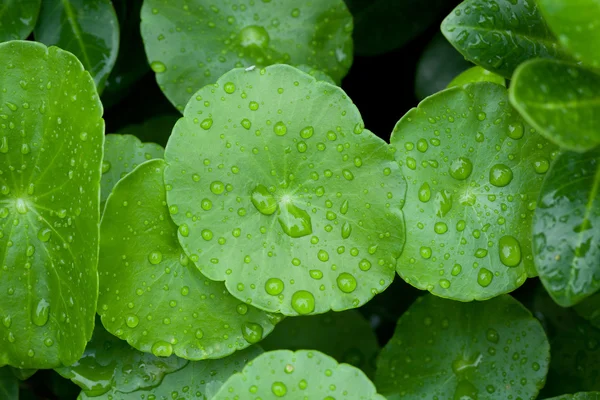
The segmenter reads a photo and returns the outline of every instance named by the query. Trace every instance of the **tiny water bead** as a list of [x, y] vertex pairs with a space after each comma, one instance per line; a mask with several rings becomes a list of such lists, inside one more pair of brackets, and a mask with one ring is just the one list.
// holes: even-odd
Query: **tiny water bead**
[[489, 182], [493, 185], [499, 187], [504, 187], [508, 185], [512, 181], [513, 177], [513, 172], [511, 168], [503, 164], [496, 164], [490, 169], [489, 176]]
[[519, 265], [522, 257], [521, 252], [521, 248], [520, 244], [518, 240], [512, 236], [508, 235], [501, 237], [498, 243], [500, 260], [505, 265], [509, 267], [515, 267]]
[[313, 312], [315, 308], [315, 299], [312, 293], [305, 290], [296, 291], [292, 296], [291, 303], [292, 308], [299, 314], [302, 315], [309, 314]]

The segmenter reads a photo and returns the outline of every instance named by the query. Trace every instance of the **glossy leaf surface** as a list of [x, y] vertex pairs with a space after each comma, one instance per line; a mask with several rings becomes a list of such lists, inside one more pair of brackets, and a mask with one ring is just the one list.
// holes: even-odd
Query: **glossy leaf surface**
[[566, 149], [581, 152], [594, 148], [600, 144], [600, 81], [600, 76], [593, 72], [569, 63], [550, 60], [533, 60], [522, 65], [518, 68], [514, 75], [510, 91], [510, 98], [511, 102], [526, 120], [536, 128], [542, 135]]
[[373, 376], [375, 357], [379, 350], [377, 339], [368, 321], [367, 322], [356, 309], [342, 312], [330, 312], [318, 315], [292, 318], [287, 318], [277, 325], [273, 333], [260, 343], [261, 347], [268, 351], [270, 350], [285, 349], [291, 350], [312, 349], [322, 352], [334, 358], [339, 362], [347, 363], [359, 368], [369, 376]]
[[529, 59], [536, 58], [548, 58], [571, 59], [570, 55], [562, 49], [558, 42], [549, 29], [541, 15], [535, 0], [465, 0], [451, 13], [446, 17], [441, 26], [442, 32], [451, 43], [469, 60], [489, 70], [507, 78], [511, 78], [513, 72], [519, 64]]
[[541, 191], [533, 225], [534, 259], [541, 280], [549, 293], [557, 303], [565, 307], [572, 306], [600, 289], [600, 150], [582, 154], [567, 152], [560, 155], [551, 167]]
[[410, 284], [442, 297], [465, 301], [488, 299], [502, 293], [508, 293], [523, 284], [527, 277], [535, 275], [531, 245], [531, 223], [542, 181], [556, 150], [554, 146], [532, 130], [509, 105], [506, 89], [493, 83], [482, 82], [449, 89], [426, 99], [404, 116], [397, 124], [392, 135], [391, 142], [396, 148], [396, 157], [408, 183], [406, 202], [404, 207], [408, 240], [397, 266], [398, 273]]
[[469, 83], [480, 82], [490, 82], [498, 84], [506, 87], [506, 82], [503, 77], [478, 66], [475, 66], [464, 71], [458, 75], [448, 84], [448, 88], [456, 86], [461, 86]]
[[388, 145], [364, 128], [359, 112], [341, 89], [313, 78], [288, 65], [275, 65], [262, 70], [247, 71], [236, 69], [223, 76], [218, 82], [199, 91], [187, 106], [183, 118], [177, 122], [166, 149], [165, 182], [168, 186], [167, 199], [174, 221], [179, 227], [179, 239], [187, 254], [206, 276], [214, 280], [225, 280], [228, 291], [241, 300], [268, 311], [292, 315], [339, 311], [360, 306], [387, 287], [393, 279], [396, 262], [404, 244], [404, 224], [400, 207], [405, 195], [405, 183]]
[[30, 35], [33, 30], [38, 17], [41, 4], [41, 0], [3, 0], [0, 10], [0, 42], [15, 40], [25, 39]]
[[380, 392], [390, 399], [411, 398], [470, 399], [483, 398], [487, 400], [524, 399], [535, 398], [539, 390], [544, 384], [550, 358], [550, 347], [542, 326], [520, 303], [506, 294], [485, 302], [462, 303], [443, 299], [430, 295], [425, 295], [417, 300], [399, 320], [393, 337], [379, 355], [375, 382]]
[[49, 368], [74, 362], [80, 357], [92, 333], [96, 308], [98, 280], [97, 275], [100, 173], [103, 148], [104, 122], [101, 117], [102, 110], [93, 81], [73, 55], [55, 47], [48, 48], [40, 43], [16, 41], [0, 44], [0, 78], [4, 89], [0, 94], [0, 202], [0, 357], [0, 363], [22, 368]]
[[300, 0], [291, 2], [286, 0], [258, 1], [241, 4], [231, 0], [225, 0], [217, 4], [207, 0], [145, 0], [142, 10], [142, 33], [149, 62], [165, 95], [181, 111], [195, 92], [207, 84], [213, 83], [224, 73], [235, 67], [263, 67], [278, 63], [297, 65], [303, 64], [322, 71], [339, 83], [346, 74], [353, 60], [352, 33], [352, 18], [343, 0], [322, 0], [318, 1]]
[[277, 350], [265, 353], [248, 363], [242, 372], [234, 374], [224, 383], [219, 392], [215, 395], [214, 400], [229, 400], [245, 398], [249, 393], [254, 397], [258, 397], [264, 400], [273, 400], [283, 397], [301, 399], [333, 398], [343, 400], [384, 400], [383, 396], [376, 394], [376, 388], [363, 372], [356, 368], [346, 364], [339, 364], [332, 358], [320, 352], [311, 350], [301, 350], [294, 352], [287, 350]]
[[100, 284], [99, 313], [107, 330], [142, 351], [165, 357], [175, 354], [186, 359], [220, 358], [259, 341], [270, 332], [280, 317], [268, 314], [241, 302], [229, 294], [222, 283], [207, 280], [184, 253], [177, 240], [177, 228], [170, 219], [163, 180], [164, 160], [153, 160], [141, 165], [117, 184], [107, 202], [101, 226], [101, 252], [99, 268]]
[[35, 28], [35, 40], [48, 45], [54, 45], [74, 54], [91, 74], [99, 90], [102, 91], [104, 84], [116, 61], [119, 45], [119, 27], [118, 20], [110, 0], [44, 0], [40, 11], [39, 20]]

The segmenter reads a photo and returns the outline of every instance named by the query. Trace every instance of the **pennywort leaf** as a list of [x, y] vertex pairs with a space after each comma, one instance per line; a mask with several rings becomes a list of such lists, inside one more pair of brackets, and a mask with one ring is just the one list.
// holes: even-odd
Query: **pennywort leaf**
[[548, 292], [557, 303], [564, 307], [572, 306], [600, 289], [600, 150], [582, 154], [567, 152], [560, 155], [553, 164], [544, 182], [535, 214], [533, 227], [534, 261], [541, 280]]
[[582, 392], [571, 395], [569, 394], [551, 398], [552, 399], [545, 399], [548, 400], [600, 400], [600, 392]]
[[76, 55], [84, 66], [86, 70], [90, 72], [100, 92], [103, 90], [104, 84], [116, 61], [119, 45], [119, 26], [117, 16], [110, 0], [43, 0], [38, 22], [35, 28], [35, 39], [47, 45], [55, 45]]
[[254, 1], [249, 4], [240, 4], [227, 0], [218, 5], [206, 0], [145, 0], [142, 10], [142, 23], [141, 28], [148, 59], [161, 88], [169, 100], [181, 111], [195, 92], [207, 84], [213, 83], [224, 73], [235, 67], [263, 67], [278, 63], [297, 65], [303, 64], [322, 71], [339, 83], [346, 74], [353, 60], [352, 33], [352, 17], [342, 0], [322, 0], [318, 1], [300, 0], [291, 2], [286, 0]]
[[79, 359], [92, 333], [96, 308], [98, 281], [97, 272], [99, 221], [100, 171], [103, 151], [104, 125], [101, 106], [93, 81], [78, 60], [68, 52], [33, 42], [14, 41], [0, 44], [0, 79], [4, 89], [0, 94], [0, 112], [2, 119], [0, 126], [0, 319], [0, 363], [22, 368], [49, 368], [72, 363]]
[[465, 84], [477, 82], [490, 82], [498, 84], [506, 87], [506, 83], [505, 79], [501, 76], [478, 66], [475, 66], [464, 71], [458, 75], [448, 84], [448, 88], [456, 86], [461, 86]]
[[442, 32], [455, 48], [459, 51], [469, 60], [481, 66], [506, 78], [510, 78], [517, 66], [528, 59], [539, 57], [546, 58], [571, 59], [570, 55], [562, 49], [543, 19], [535, 0], [506, 0], [502, 1], [488, 0], [465, 0], [448, 15], [441, 25]]
[[527, 125], [509, 104], [506, 88], [486, 81], [448, 89], [428, 98], [406, 114], [395, 127], [391, 140], [396, 149], [396, 157], [408, 183], [405, 211], [406, 225], [410, 237], [398, 262], [397, 271], [409, 284], [442, 297], [465, 301], [488, 299], [502, 293], [508, 293], [523, 284], [527, 277], [535, 275], [531, 245], [531, 223], [542, 182], [557, 149]]
[[101, 248], [99, 270], [100, 282], [99, 313], [107, 330], [122, 339], [126, 340], [135, 348], [162, 357], [173, 355], [188, 359], [220, 358], [259, 341], [270, 332], [281, 317], [263, 312], [238, 300], [229, 294], [222, 283], [206, 279], [184, 253], [177, 240], [177, 228], [170, 219], [163, 180], [164, 160], [153, 160], [143, 164], [118, 182], [107, 202], [101, 225]]
[[532, 60], [521, 65], [515, 72], [510, 90], [510, 100], [512, 104], [531, 125], [547, 138], [565, 149], [581, 152], [594, 148], [600, 144], [600, 75], [576, 65], [564, 62], [551, 60]]
[[300, 315], [359, 307], [389, 285], [393, 279], [396, 262], [404, 243], [404, 226], [401, 208], [406, 184], [388, 146], [364, 128], [359, 112], [341, 89], [315, 79], [291, 66], [275, 65], [259, 70], [236, 69], [226, 74], [216, 83], [198, 91], [175, 126], [165, 152], [166, 166], [167, 201], [173, 218], [179, 229], [179, 239], [186, 253], [207, 277], [214, 280], [224, 280], [229, 291], [237, 298], [262, 309], [287, 315]]
[[0, 12], [0, 42], [15, 40], [25, 39], [30, 35], [33, 30], [37, 20], [41, 4], [41, 0], [3, 0]]
[[289, 398], [330, 398], [348, 400], [352, 399], [361, 400], [384, 400], [382, 396], [376, 393], [376, 388], [363, 372], [356, 368], [346, 364], [339, 364], [332, 358], [318, 351], [306, 350], [301, 350], [294, 352], [287, 350], [277, 350], [264, 353], [248, 363], [242, 371], [233, 375], [224, 383], [219, 392], [215, 395], [214, 400], [229, 400], [245, 398], [249, 393], [264, 400], [274, 400], [285, 396]]
[[380, 392], [389, 398], [431, 398], [435, 397], [447, 399], [482, 398], [490, 400], [516, 398], [534, 398], [544, 384], [550, 358], [550, 346], [540, 323], [517, 301], [506, 294], [484, 302], [461, 303], [427, 295], [419, 298], [399, 320], [393, 337], [379, 355], [375, 382]]

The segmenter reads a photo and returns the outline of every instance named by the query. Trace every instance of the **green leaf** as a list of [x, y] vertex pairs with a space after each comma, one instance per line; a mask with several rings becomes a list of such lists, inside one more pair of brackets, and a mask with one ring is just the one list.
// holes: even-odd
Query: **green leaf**
[[116, 391], [123, 393], [130, 393], [142, 389], [155, 387], [161, 383], [165, 375], [181, 369], [187, 365], [188, 361], [173, 356], [166, 358], [159, 358], [147, 353], [140, 352], [131, 347], [125, 342], [108, 333], [98, 320], [92, 339], [88, 344], [82, 358], [72, 365], [55, 369], [60, 375], [81, 387], [84, 393], [93, 397]]
[[561, 154], [553, 164], [543, 184], [534, 218], [533, 229], [534, 261], [541, 280], [548, 292], [559, 305], [569, 308], [600, 289], [600, 150], [581, 154], [570, 152]]
[[16, 377], [14, 376], [9, 367], [0, 368], [0, 398], [10, 400], [19, 400], [19, 383]]
[[599, 329], [600, 329], [600, 292], [597, 292], [576, 305], [574, 309], [577, 313], [579, 315], [589, 321], [591, 325]]
[[28, 379], [35, 374], [38, 370], [36, 369], [23, 369], [11, 367], [9, 367], [16, 378], [22, 381], [24, 381]]
[[446, 88], [448, 84], [454, 77], [472, 66], [448, 41], [441, 33], [437, 33], [427, 45], [419, 59], [416, 67], [415, 86], [415, 93], [417, 98], [421, 100]]
[[[120, 390], [121, 386], [117, 384], [108, 392], [101, 396], [92, 396], [82, 392], [78, 400], [114, 400], [167, 399], [190, 400], [194, 399], [207, 400], [213, 399], [214, 396], [228, 378], [235, 373], [241, 371], [248, 361], [263, 353], [261, 347], [254, 346], [238, 351], [227, 357], [215, 360], [192, 361], [177, 371], [168, 373], [156, 386], [148, 386], [133, 392], [127, 393]], [[133, 371], [137, 373], [143, 372], [144, 364], [134, 365]]]
[[389, 286], [394, 277], [394, 269], [405, 240], [401, 206], [405, 192], [405, 182], [387, 144], [365, 129], [358, 110], [340, 88], [315, 79], [287, 65], [274, 65], [262, 70], [246, 71], [237, 68], [223, 76], [216, 84], [203, 88], [187, 106], [183, 118], [178, 121], [166, 149], [165, 181], [168, 185], [167, 198], [175, 222], [179, 227], [179, 239], [186, 252], [206, 276], [214, 280], [225, 280], [228, 290], [239, 299], [268, 311], [292, 315], [338, 311], [358, 307]]
[[109, 134], [105, 136], [104, 153], [104, 157], [102, 165], [101, 198], [102, 208], [116, 183], [140, 164], [148, 160], [158, 158], [163, 158], [164, 152], [163, 147], [154, 143], [142, 143], [137, 137], [130, 135]]
[[345, 0], [354, 18], [354, 39], [356, 54], [371, 56], [388, 52], [402, 46], [422, 33], [430, 26], [434, 24], [447, 10], [448, 0]]
[[41, 4], [41, 0], [3, 0], [0, 9], [0, 42], [12, 40], [26, 39], [32, 32], [36, 23], [40, 9]]
[[411, 398], [470, 399], [483, 398], [487, 400], [504, 399], [533, 399], [544, 384], [550, 358], [550, 347], [542, 326], [519, 302], [507, 295], [500, 296], [485, 302], [464, 303], [446, 300], [429, 294], [418, 299], [400, 319], [393, 337], [379, 355], [375, 382], [378, 388], [388, 399]]
[[600, 121], [597, 116], [600, 112], [600, 76], [593, 72], [569, 63], [551, 60], [532, 60], [521, 65], [515, 72], [510, 90], [510, 101], [526, 120], [548, 139], [569, 150], [581, 152], [589, 150], [600, 144]]
[[166, 204], [163, 178], [164, 160], [154, 160], [144, 163], [117, 183], [107, 202], [101, 225], [101, 245], [99, 269], [100, 285], [98, 311], [107, 330], [142, 351], [169, 357], [172, 353], [187, 359], [219, 358], [257, 342], [270, 332], [281, 317], [265, 313], [236, 299], [228, 293], [223, 284], [206, 279], [185, 255], [177, 240], [177, 228], [170, 219]]
[[92, 333], [96, 308], [98, 280], [97, 274], [100, 174], [104, 135], [104, 122], [101, 117], [102, 109], [93, 81], [75, 57], [66, 51], [34, 42], [15, 41], [0, 44], [0, 78], [2, 89], [0, 95], [0, 263], [0, 363], [26, 369], [55, 367], [61, 364], [69, 364], [79, 359]]
[[224, 73], [235, 67], [250, 67], [255, 65], [259, 68], [278, 63], [296, 65], [305, 64], [310, 67], [323, 71], [339, 83], [351, 66], [353, 57], [352, 34], [352, 17], [342, 0], [321, 0], [317, 1], [301, 0], [291, 2], [286, 0], [256, 1], [248, 5], [216, 5], [207, 0], [145, 0], [142, 10], [142, 22], [141, 29], [149, 62], [156, 74], [157, 82], [169, 100], [181, 111], [195, 92], [207, 84], [213, 83]]
[[600, 15], [600, 4], [595, 0], [538, 0], [539, 7], [548, 25], [559, 40], [561, 44], [573, 54], [575, 58], [594, 68], [600, 68], [600, 43], [597, 39], [600, 35], [600, 26], [597, 22]]
[[328, 399], [385, 400], [382, 396], [377, 394], [375, 386], [358, 368], [345, 364], [339, 364], [332, 358], [320, 352], [311, 350], [301, 350], [294, 352], [287, 350], [278, 350], [264, 353], [247, 364], [242, 371], [231, 376], [224, 384], [213, 400], [230, 400], [247, 398], [249, 393], [264, 400], [272, 400], [284, 397], [296, 399], [304, 398], [311, 399], [323, 398]]
[[410, 238], [398, 262], [397, 271], [409, 284], [442, 297], [463, 301], [483, 300], [511, 291], [523, 284], [527, 277], [535, 275], [531, 245], [531, 222], [544, 175], [555, 155], [556, 148], [526, 125], [515, 110], [510, 107], [506, 89], [494, 83], [481, 82], [448, 89], [426, 99], [406, 114], [397, 124], [390, 140], [397, 150], [396, 158], [408, 183], [405, 213], [407, 234]]
[[306, 349], [313, 349], [324, 353], [334, 358], [339, 362], [347, 363], [363, 370], [367, 376], [374, 376], [374, 359], [379, 350], [377, 339], [370, 325], [359, 312], [352, 310], [341, 312], [329, 312], [325, 314], [284, 319], [273, 332], [260, 344], [266, 351], [281, 349], [295, 350]]
[[506, 87], [506, 82], [504, 78], [479, 66], [475, 66], [466, 70], [457, 76], [449, 83], [447, 87], [449, 88], [457, 86], [461, 86], [469, 83], [480, 82], [491, 82]]
[[465, 0], [451, 13], [446, 17], [441, 26], [442, 32], [457, 50], [463, 54], [465, 58], [489, 70], [510, 79], [513, 72], [519, 64], [529, 59], [538, 57], [545, 58], [571, 59], [570, 55], [562, 49], [544, 21], [535, 0], [514, 0], [498, 2], [494, 0]]
[[55, 45], [74, 54], [91, 74], [100, 92], [103, 88], [106, 80], [114, 65], [117, 57], [119, 45], [119, 29], [118, 20], [110, 0], [43, 0], [38, 22], [34, 32], [36, 40], [47, 45]]
[[556, 396], [566, 393], [574, 393], [580, 391], [600, 391], [600, 344], [600, 330], [593, 327], [585, 320], [577, 315], [574, 310], [560, 307], [554, 302], [540, 286], [535, 294], [532, 311], [542, 322], [546, 329], [552, 351], [550, 364], [545, 386], [541, 394], [540, 398]]
[[569, 394], [551, 398], [545, 400], [600, 400], [600, 392], [582, 392], [571, 395]]

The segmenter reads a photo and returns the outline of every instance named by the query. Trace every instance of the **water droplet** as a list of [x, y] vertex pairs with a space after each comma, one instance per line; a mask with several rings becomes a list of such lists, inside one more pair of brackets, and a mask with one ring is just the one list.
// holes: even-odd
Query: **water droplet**
[[255, 101], [251, 101], [249, 104], [249, 106], [250, 110], [254, 111], [258, 110], [259, 106], [259, 104]]
[[203, 331], [201, 330], [203, 329], [197, 329], [195, 333], [195, 337], [198, 339], [202, 339], [204, 335]]
[[485, 120], [487, 116], [486, 113], [482, 112], [479, 112], [477, 116], [478, 120], [481, 121]]
[[237, 314], [243, 315], [247, 314], [248, 310], [248, 306], [246, 304], [242, 303], [236, 307]]
[[139, 322], [139, 317], [138, 317], [135, 315], [128, 315], [126, 318], [126, 325], [131, 328], [134, 328], [138, 326]]
[[473, 169], [473, 164], [468, 158], [464, 157], [459, 157], [453, 161], [450, 165], [449, 170], [450, 175], [455, 179], [460, 180], [464, 180], [468, 178], [471, 174]]
[[161, 252], [159, 251], [152, 251], [148, 256], [148, 260], [151, 264], [155, 265], [159, 264], [162, 260], [163, 257]]
[[443, 234], [447, 232], [448, 228], [446, 223], [442, 222], [437, 222], [434, 226], [434, 231], [438, 234]]
[[103, 160], [102, 165], [102, 174], [106, 174], [111, 168], [111, 163], [109, 161]]
[[210, 185], [210, 191], [215, 194], [218, 195], [223, 193], [225, 189], [225, 186], [223, 182], [219, 181], [213, 181]]
[[486, 287], [489, 286], [492, 281], [493, 277], [493, 276], [492, 272], [485, 268], [481, 268], [478, 273], [477, 280], [478, 284], [482, 286], [482, 287]]
[[431, 192], [429, 184], [426, 182], [421, 185], [421, 186], [418, 192], [418, 197], [421, 202], [427, 202], [430, 200], [431, 196]]
[[159, 61], [155, 61], [150, 64], [152, 70], [156, 73], [164, 73], [166, 70], [167, 69], [165, 64]]
[[36, 308], [33, 310], [32, 317], [32, 322], [36, 325], [42, 327], [48, 322], [50, 306], [49, 302], [45, 299], [40, 299], [37, 304]]
[[259, 184], [252, 192], [251, 196], [251, 200], [256, 209], [261, 213], [265, 215], [270, 215], [274, 213], [277, 209], [277, 202], [273, 196], [264, 185]]
[[310, 215], [306, 211], [301, 209], [290, 203], [282, 203], [278, 215], [278, 220], [283, 231], [290, 237], [295, 238], [303, 237], [312, 233], [312, 224]]
[[352, 227], [350, 223], [348, 222], [344, 222], [344, 223], [341, 230], [341, 235], [343, 239], [347, 239], [351, 234], [352, 230]]
[[524, 133], [524, 128], [523, 123], [519, 122], [514, 123], [516, 124], [510, 124], [508, 127], [509, 131], [508, 132], [508, 136], [513, 139], [517, 140], [523, 137]]
[[478, 390], [472, 383], [467, 380], [460, 380], [457, 384], [454, 394], [453, 399], [458, 400], [477, 400], [478, 398], [477, 393], [478, 395]]
[[446, 279], [441, 279], [439, 282], [440, 286], [445, 289], [448, 289], [450, 287], [451, 283]]
[[278, 295], [282, 292], [284, 288], [284, 284], [282, 280], [277, 278], [269, 278], [265, 284], [265, 291], [270, 295], [274, 295], [272, 296]]
[[268, 33], [264, 27], [255, 25], [251, 25], [244, 28], [240, 31], [239, 38], [240, 45], [245, 48], [253, 47], [254, 48], [265, 48], [269, 45], [270, 38]]
[[542, 158], [534, 162], [534, 166], [535, 172], [539, 174], [543, 174], [547, 172], [549, 168], [550, 164], [548, 160], [544, 158]]
[[262, 339], [263, 335], [263, 327], [258, 324], [250, 322], [246, 322], [241, 326], [243, 336], [246, 341], [252, 344], [257, 343]]
[[494, 343], [498, 343], [499, 341], [499, 335], [497, 331], [491, 328], [487, 331], [486, 335], [486, 339], [491, 342]]
[[271, 387], [271, 390], [274, 395], [278, 397], [282, 397], [286, 395], [287, 391], [287, 389], [286, 385], [282, 382], [274, 382]]
[[507, 235], [500, 238], [499, 243], [499, 254], [501, 262], [505, 265], [509, 267], [515, 267], [519, 265], [521, 260], [521, 249], [520, 244], [517, 239], [509, 235]]
[[313, 136], [314, 132], [314, 128], [311, 126], [307, 126], [300, 131], [300, 136], [305, 139], [307, 139]]
[[16, 209], [19, 214], [23, 214], [27, 213], [28, 210], [27, 205], [23, 199], [19, 198], [18, 198], [16, 202]]
[[319, 250], [317, 254], [317, 257], [320, 261], [325, 262], [329, 260], [329, 254], [324, 250]]
[[420, 254], [422, 258], [427, 259], [431, 258], [432, 254], [432, 250], [430, 247], [422, 246], [420, 249]]
[[303, 315], [308, 314], [313, 312], [315, 308], [315, 300], [313, 294], [305, 290], [300, 290], [295, 292], [292, 296], [291, 303], [293, 309], [299, 314]]
[[154, 343], [151, 349], [152, 354], [153, 354], [157, 357], [169, 357], [171, 356], [173, 352], [173, 348], [171, 344], [167, 342], [163, 341], [159, 341], [155, 343]]
[[231, 82], [226, 82], [224, 86], [224, 91], [229, 94], [231, 94], [235, 92], [235, 84]]
[[287, 132], [287, 128], [285, 124], [281, 121], [280, 121], [276, 123], [273, 128], [274, 133], [278, 136], [284, 136]]
[[490, 169], [489, 178], [489, 182], [493, 185], [499, 187], [503, 187], [508, 185], [512, 181], [513, 177], [513, 173], [511, 169], [507, 166], [503, 164], [496, 164]]
[[205, 130], [209, 130], [212, 127], [213, 121], [211, 118], [205, 118], [200, 124], [201, 128]]
[[357, 282], [354, 276], [348, 273], [344, 272], [344, 273], [339, 274], [336, 280], [337, 281], [337, 285], [340, 290], [345, 293], [349, 293], [353, 292], [356, 288], [357, 286]]

